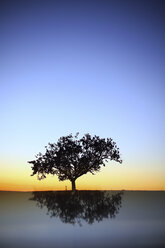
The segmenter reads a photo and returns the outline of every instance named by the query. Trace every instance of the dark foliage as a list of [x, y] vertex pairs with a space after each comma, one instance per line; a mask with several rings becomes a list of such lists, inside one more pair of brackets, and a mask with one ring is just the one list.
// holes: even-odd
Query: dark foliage
[[62, 222], [74, 224], [77, 223], [82, 226], [82, 220], [85, 220], [88, 224], [92, 224], [96, 221], [99, 222], [106, 218], [114, 218], [118, 212], [121, 206], [122, 192], [115, 194], [110, 195], [109, 191], [77, 191], [73, 193], [69, 191], [58, 191], [56, 192], [33, 192], [33, 197], [29, 200], [33, 200], [37, 202], [37, 206], [41, 208], [46, 207], [48, 212], [47, 212], [50, 217], [59, 217]]
[[78, 132], [75, 136], [69, 135], [58, 139], [57, 143], [49, 143], [45, 153], [45, 154], [40, 153], [36, 156], [36, 160], [30, 161], [28, 162], [34, 165], [32, 167], [33, 172], [32, 176], [37, 173], [38, 179], [46, 178], [46, 174], [50, 174], [57, 175], [60, 181], [68, 179], [72, 182], [72, 189], [75, 190], [75, 180], [79, 177], [89, 172], [93, 174], [101, 169], [101, 165], [105, 166], [105, 162], [112, 160], [120, 163], [122, 162], [120, 158], [119, 149], [114, 141], [110, 138], [105, 139], [98, 136], [91, 137], [91, 135], [87, 134], [80, 139], [78, 139]]

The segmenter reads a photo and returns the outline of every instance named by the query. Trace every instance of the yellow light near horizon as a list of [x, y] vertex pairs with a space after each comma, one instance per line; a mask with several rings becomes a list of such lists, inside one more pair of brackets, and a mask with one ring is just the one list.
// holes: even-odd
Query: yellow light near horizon
[[[146, 169], [140, 170], [137, 168], [130, 168], [130, 166], [122, 166], [118, 165], [113, 166], [107, 166], [102, 168], [102, 170], [94, 175], [88, 173], [82, 176], [76, 180], [77, 189], [82, 190], [136, 190], [165, 190], [165, 185], [163, 173], [159, 173], [151, 170], [148, 174]], [[59, 183], [57, 176], [49, 175], [46, 179], [38, 181], [36, 176], [31, 177], [31, 168], [26, 165], [18, 168], [14, 166], [9, 170], [4, 168], [1, 169], [0, 180], [0, 190], [23, 191], [61, 190], [65, 190], [65, 186], [69, 191], [71, 188], [71, 183], [67, 180]]]

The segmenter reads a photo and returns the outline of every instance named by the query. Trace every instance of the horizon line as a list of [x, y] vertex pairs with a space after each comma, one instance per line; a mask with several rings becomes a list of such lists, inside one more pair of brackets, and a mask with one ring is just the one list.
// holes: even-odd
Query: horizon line
[[[136, 192], [147, 192], [145, 191], [150, 192], [164, 192], [165, 190], [134, 190], [128, 189], [130, 190], [120, 189], [122, 190], [116, 189], [110, 190], [106, 190], [100, 189], [102, 190], [95, 189], [97, 190], [92, 189], [94, 190], [75, 190], [78, 191], [129, 191], [133, 192], [131, 191]], [[61, 191], [72, 192], [72, 190], [32, 190], [28, 191], [18, 190], [0, 190], [0, 192], [18, 192], [23, 193], [38, 192], [50, 192], [50, 191], [52, 192], [57, 191]]]

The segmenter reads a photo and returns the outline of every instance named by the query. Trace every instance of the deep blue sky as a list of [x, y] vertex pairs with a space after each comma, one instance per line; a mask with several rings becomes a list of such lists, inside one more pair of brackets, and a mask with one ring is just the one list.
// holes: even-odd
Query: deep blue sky
[[79, 131], [81, 135], [87, 132], [105, 137], [112, 137], [117, 143], [120, 148], [125, 165], [130, 168], [137, 167], [141, 170], [148, 166], [161, 175], [164, 170], [164, 138], [165, 116], [164, 112], [165, 76], [165, 1], [144, 1], [124, 1], [93, 1], [46, 1], [7, 1], [0, 1], [0, 98], [1, 132], [0, 136], [1, 142], [0, 147], [2, 160], [6, 161], [7, 157], [13, 158], [14, 163], [19, 158], [25, 161], [32, 159], [37, 152], [41, 151], [48, 142], [56, 141], [58, 137]]

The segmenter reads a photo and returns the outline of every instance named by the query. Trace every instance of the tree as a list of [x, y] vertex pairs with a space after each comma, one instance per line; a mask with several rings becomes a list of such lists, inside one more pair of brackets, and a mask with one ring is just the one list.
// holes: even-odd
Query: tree
[[105, 166], [105, 162], [108, 162], [109, 160], [113, 160], [117, 162], [122, 163], [119, 152], [119, 149], [114, 141], [110, 138], [105, 139], [95, 135], [93, 138], [90, 134], [86, 134], [80, 139], [78, 139], [78, 132], [75, 136], [71, 135], [60, 137], [57, 143], [50, 143], [46, 146], [46, 150], [45, 154], [40, 153], [36, 156], [36, 160], [28, 161], [33, 165], [32, 168], [33, 171], [32, 176], [37, 174], [39, 180], [46, 178], [47, 174], [57, 175], [60, 181], [70, 180], [72, 184], [72, 191], [76, 190], [75, 182], [77, 178], [89, 172], [93, 174], [96, 172], [100, 171], [101, 165]]

